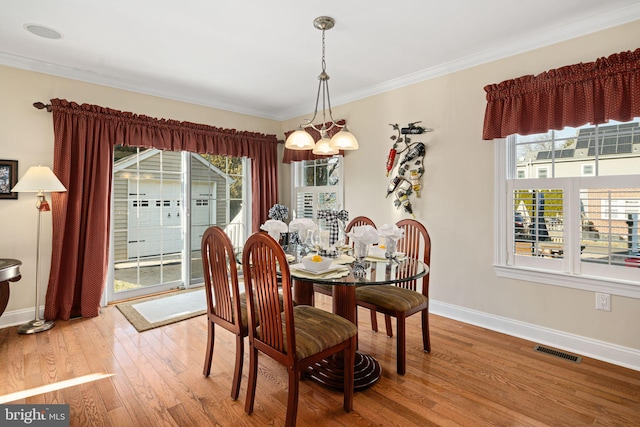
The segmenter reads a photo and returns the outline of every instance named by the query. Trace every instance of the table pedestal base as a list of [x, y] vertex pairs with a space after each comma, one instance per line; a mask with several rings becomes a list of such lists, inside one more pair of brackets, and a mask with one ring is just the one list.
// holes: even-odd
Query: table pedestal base
[[[342, 360], [335, 358], [329, 358], [315, 364], [308, 369], [307, 374], [313, 380], [328, 387], [343, 390], [344, 381]], [[380, 378], [382, 370], [378, 362], [372, 356], [358, 352], [355, 357], [354, 374], [354, 388], [356, 391], [365, 389], [371, 386]]]
[[[332, 388], [343, 389], [344, 381], [344, 364], [341, 356], [335, 356], [316, 363], [307, 370], [307, 375], [316, 382]], [[374, 357], [360, 352], [356, 352], [354, 368], [354, 390], [363, 390], [374, 384], [381, 376], [381, 367]], [[334, 284], [332, 303], [334, 313], [356, 324], [355, 286]], [[314, 305], [313, 281], [295, 279], [293, 286], [293, 292], [294, 300], [299, 304]]]

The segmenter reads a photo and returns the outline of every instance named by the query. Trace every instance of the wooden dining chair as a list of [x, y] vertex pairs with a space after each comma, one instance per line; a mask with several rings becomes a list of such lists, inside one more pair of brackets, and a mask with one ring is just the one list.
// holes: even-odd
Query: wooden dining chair
[[239, 292], [237, 266], [233, 247], [229, 238], [223, 230], [216, 226], [211, 226], [204, 232], [201, 243], [201, 250], [207, 307], [208, 338], [203, 373], [205, 377], [210, 375], [215, 339], [215, 324], [235, 334], [236, 338], [236, 352], [234, 373], [231, 392], [232, 399], [237, 400], [239, 393], [243, 366], [244, 350], [244, 337], [248, 336], [248, 319], [245, 294]]
[[[431, 351], [429, 330], [428, 303], [429, 279], [430, 273], [420, 279], [398, 283], [394, 285], [366, 286], [356, 288], [356, 304], [385, 315], [388, 336], [392, 336], [390, 317], [395, 317], [397, 321], [397, 373], [403, 375], [406, 371], [406, 318], [417, 313], [422, 313], [422, 326], [423, 348], [426, 353]], [[398, 241], [398, 251], [406, 253], [407, 257], [420, 260], [430, 266], [431, 242], [427, 229], [419, 221], [412, 219], [399, 220], [396, 225], [404, 231], [404, 237]], [[398, 268], [399, 274], [402, 274], [401, 263]]]
[[[283, 248], [273, 239], [265, 233], [254, 233], [245, 243], [242, 260], [248, 307], [250, 365], [245, 410], [249, 415], [253, 412], [258, 371], [258, 355], [260, 351], [286, 367], [288, 372], [288, 394], [285, 426], [294, 426], [296, 422], [300, 376], [311, 365], [334, 354], [342, 355], [344, 362], [344, 409], [348, 412], [353, 409], [355, 352], [357, 345], [357, 327], [347, 319], [326, 311], [309, 306], [293, 304], [290, 273], [288, 264]], [[283, 297], [283, 313], [278, 308], [279, 289]]]
[[[345, 228], [345, 245], [349, 245], [349, 238], [346, 234], [352, 230], [354, 226], [370, 225], [375, 227], [375, 223], [369, 218], [365, 216], [357, 216], [349, 222]], [[332, 296], [333, 289], [333, 285], [319, 284], [314, 284], [314, 292], [330, 296]], [[372, 319], [376, 318], [375, 317], [375, 312], [372, 312]], [[377, 332], [377, 323], [375, 329]]]

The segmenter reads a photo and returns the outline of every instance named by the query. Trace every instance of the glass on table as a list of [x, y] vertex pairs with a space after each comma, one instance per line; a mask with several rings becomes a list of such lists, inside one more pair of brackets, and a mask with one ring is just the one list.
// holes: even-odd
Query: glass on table
[[327, 230], [320, 230], [318, 233], [318, 245], [321, 250], [325, 250], [329, 249], [330, 245], [330, 232]]
[[369, 245], [363, 242], [355, 241], [353, 248], [353, 252], [355, 260], [353, 264], [353, 273], [354, 277], [363, 278], [366, 274], [366, 264], [364, 259], [368, 254], [369, 249]]
[[385, 237], [384, 241], [385, 247], [385, 257], [388, 259], [393, 259], [395, 254], [397, 251], [397, 240], [396, 240], [391, 237]]
[[357, 260], [361, 260], [365, 258], [368, 254], [369, 249], [369, 245], [361, 242], [355, 242], [354, 245], [353, 250], [353, 254], [356, 259]]

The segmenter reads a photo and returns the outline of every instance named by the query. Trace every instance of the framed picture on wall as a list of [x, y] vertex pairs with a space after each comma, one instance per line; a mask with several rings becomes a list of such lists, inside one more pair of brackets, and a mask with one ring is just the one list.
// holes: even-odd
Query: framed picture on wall
[[16, 185], [18, 177], [18, 160], [0, 160], [0, 199], [18, 199], [18, 192], [11, 192], [11, 189]]

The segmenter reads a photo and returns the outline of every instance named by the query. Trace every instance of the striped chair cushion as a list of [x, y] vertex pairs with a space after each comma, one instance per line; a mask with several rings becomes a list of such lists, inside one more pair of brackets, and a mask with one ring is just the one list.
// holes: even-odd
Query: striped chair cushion
[[300, 305], [293, 308], [296, 340], [296, 352], [298, 359], [303, 359], [347, 340], [357, 334], [357, 326], [350, 321], [340, 316], [334, 314], [311, 306]]
[[364, 286], [356, 288], [356, 300], [376, 305], [382, 310], [398, 312], [403, 311], [407, 311], [419, 306], [428, 302], [428, 298], [422, 294], [418, 292], [391, 285], [383, 285], [381, 286]]

